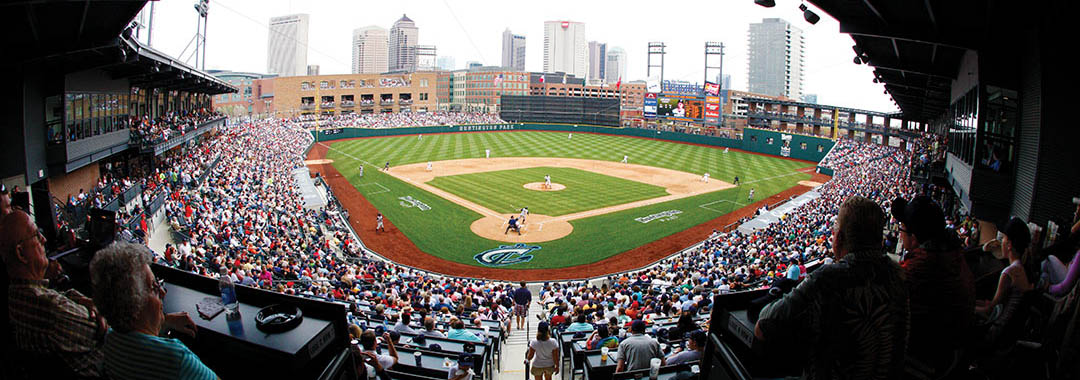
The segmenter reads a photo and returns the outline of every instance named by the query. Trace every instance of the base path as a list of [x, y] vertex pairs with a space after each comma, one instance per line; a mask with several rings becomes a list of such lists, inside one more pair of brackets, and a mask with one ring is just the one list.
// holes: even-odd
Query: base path
[[[431, 255], [421, 250], [387, 219], [385, 224], [387, 232], [375, 233], [375, 220], [376, 208], [345, 178], [330, 164], [310, 165], [313, 171], [321, 172], [339, 200], [350, 212], [350, 224], [368, 248], [386, 259], [404, 265], [446, 275], [518, 282], [553, 281], [590, 278], [640, 268], [667, 257], [708, 237], [713, 229], [723, 229], [744, 217], [750, 216], [765, 204], [773, 204], [812, 190], [808, 186], [796, 185], [780, 193], [738, 209], [714, 219], [636, 248], [590, 264], [551, 269], [512, 269], [483, 267], [455, 262]], [[329, 146], [319, 142], [308, 152], [307, 159], [325, 159]], [[814, 168], [809, 166], [808, 173], [813, 175], [810, 181], [825, 182], [831, 177], [813, 172]]]
[[[676, 170], [610, 161], [563, 158], [537, 157], [506, 157], [505, 158], [465, 159], [440, 161], [428, 172], [426, 163], [420, 163], [391, 167], [388, 174], [485, 216], [470, 225], [471, 231], [477, 235], [492, 240], [516, 243], [533, 243], [555, 240], [569, 235], [573, 229], [569, 221], [660, 203], [734, 187], [734, 185], [721, 181], [703, 182], [698, 175]], [[500, 214], [485, 207], [428, 184], [435, 177], [529, 168], [534, 167], [559, 167], [579, 169], [613, 177], [664, 187], [669, 195], [558, 216], [551, 216], [535, 214], [530, 215], [520, 235], [506, 233], [506, 224], [510, 214]]]

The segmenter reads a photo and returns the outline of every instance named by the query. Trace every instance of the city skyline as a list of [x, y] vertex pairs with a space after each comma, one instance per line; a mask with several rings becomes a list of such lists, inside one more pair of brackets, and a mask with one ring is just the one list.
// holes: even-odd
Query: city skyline
[[[748, 2], [702, 3], [700, 11], [673, 17], [668, 13], [647, 7], [649, 3], [629, 1], [612, 11], [610, 5], [555, 0], [534, 12], [512, 12], [496, 1], [465, 1], [448, 3], [432, 1], [408, 1], [384, 7], [341, 1], [300, 2], [235, 0], [213, 1], [208, 34], [207, 68], [254, 72], [263, 72], [267, 45], [251, 44], [249, 40], [267, 38], [269, 17], [304, 12], [311, 15], [308, 64], [320, 64], [322, 74], [351, 73], [351, 30], [373, 24], [386, 27], [406, 13], [427, 31], [419, 43], [438, 46], [439, 55], [453, 57], [456, 62], [478, 61], [489, 66], [499, 66], [501, 40], [489, 37], [508, 29], [535, 41], [543, 37], [543, 22], [551, 20], [574, 20], [589, 25], [586, 38], [625, 48], [629, 62], [623, 81], [645, 80], [646, 48], [648, 41], [662, 41], [668, 45], [664, 78], [700, 82], [704, 76], [701, 57], [705, 41], [725, 42], [724, 74], [732, 75], [732, 89], [747, 90], [745, 63], [747, 59], [746, 33], [749, 24], [768, 18], [781, 18], [803, 29], [807, 39], [805, 92], [817, 94], [819, 102], [889, 112], [895, 109], [890, 97], [884, 94], [880, 84], [874, 84], [872, 71], [868, 66], [852, 64], [851, 37], [838, 33], [838, 23], [826, 14], [815, 26], [804, 22], [796, 1], [780, 1], [775, 8], [763, 8]], [[153, 47], [167, 53], [178, 54], [190, 40], [196, 17], [188, 2], [177, 0], [157, 1]], [[542, 42], [527, 45], [525, 71], [542, 72], [543, 49]]]

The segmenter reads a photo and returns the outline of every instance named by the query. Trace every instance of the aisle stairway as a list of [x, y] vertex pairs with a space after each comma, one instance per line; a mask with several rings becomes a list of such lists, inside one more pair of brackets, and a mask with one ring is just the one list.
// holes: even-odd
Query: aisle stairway
[[536, 316], [540, 313], [541, 309], [535, 302], [538, 298], [540, 285], [528, 286], [533, 295], [533, 301], [529, 308], [526, 328], [522, 329], [516, 329], [516, 321], [512, 322], [514, 329], [510, 334], [502, 349], [502, 356], [501, 371], [495, 374], [494, 380], [521, 380], [527, 378], [525, 373], [524, 358], [528, 348], [528, 343], [535, 338], [536, 328], [538, 321]]

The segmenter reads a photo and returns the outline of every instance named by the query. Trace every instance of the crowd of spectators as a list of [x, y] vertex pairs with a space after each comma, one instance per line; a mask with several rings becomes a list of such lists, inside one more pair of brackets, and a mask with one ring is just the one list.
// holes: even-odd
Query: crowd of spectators
[[289, 119], [307, 129], [350, 128], [386, 128], [481, 124], [497, 124], [506, 123], [498, 115], [486, 113], [476, 113], [431, 111], [429, 112], [350, 114], [318, 117], [314, 115], [307, 115]]
[[155, 144], [166, 141], [175, 136], [181, 136], [197, 127], [201, 124], [214, 119], [222, 117], [220, 113], [204, 108], [199, 109], [169, 112], [161, 116], [153, 118], [148, 116], [140, 117], [132, 116], [130, 121], [131, 141], [144, 145]]
[[[819, 162], [818, 166], [833, 169], [845, 169], [861, 165], [867, 162], [879, 159], [899, 151], [898, 149], [881, 145], [856, 141], [851, 139], [840, 139], [835, 145], [829, 153]], [[923, 144], [912, 144], [921, 146]]]

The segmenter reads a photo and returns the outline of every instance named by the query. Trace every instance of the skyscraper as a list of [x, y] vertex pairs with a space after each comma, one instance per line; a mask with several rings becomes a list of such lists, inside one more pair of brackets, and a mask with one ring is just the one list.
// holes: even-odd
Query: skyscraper
[[502, 55], [501, 66], [507, 68], [524, 71], [525, 63], [526, 43], [525, 36], [513, 34], [508, 28], [502, 33]]
[[361, 73], [365, 74], [380, 73], [388, 71], [388, 33], [386, 29], [381, 27], [372, 25], [354, 30], [352, 42], [352, 73]]
[[624, 49], [617, 47], [613, 47], [607, 51], [605, 70], [605, 78], [608, 83], [617, 83], [621, 79], [628, 83], [628, 78], [625, 78], [627, 74], [627, 54]]
[[437, 61], [438, 69], [446, 71], [453, 71], [456, 67], [456, 59], [452, 56], [438, 56]]
[[798, 100], [802, 94], [804, 49], [805, 41], [800, 29], [779, 18], [766, 18], [760, 23], [750, 24], [749, 32], [748, 63], [748, 74], [749, 92], [773, 96], [782, 96]]
[[273, 17], [270, 21], [268, 41], [267, 68], [267, 74], [276, 74], [283, 77], [290, 76], [303, 75], [307, 69], [307, 61], [309, 14], [295, 14], [285, 16]]
[[588, 74], [588, 46], [585, 37], [585, 24], [580, 22], [566, 21], [546, 21], [545, 23], [543, 71], [548, 73], [563, 72], [581, 78]]
[[389, 64], [389, 70], [401, 70], [414, 71], [416, 67], [416, 47], [418, 40], [418, 29], [413, 21], [403, 14], [402, 18], [396, 21], [390, 30], [388, 58]]
[[605, 79], [606, 72], [605, 69], [607, 58], [607, 44], [595, 41], [588, 41], [588, 58], [589, 64], [588, 75], [588, 79], [593, 80], [601, 80]]

